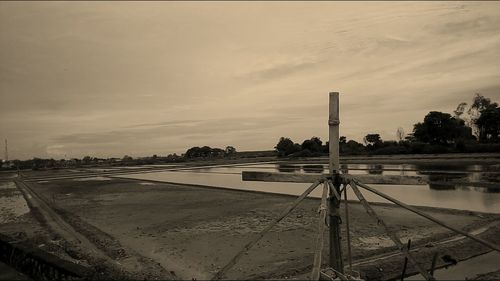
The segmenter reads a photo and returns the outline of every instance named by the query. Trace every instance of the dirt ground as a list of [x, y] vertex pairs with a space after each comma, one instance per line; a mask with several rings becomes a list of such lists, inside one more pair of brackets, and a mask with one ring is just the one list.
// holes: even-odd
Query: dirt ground
[[[86, 180], [65, 180], [30, 183], [31, 188], [44, 198], [65, 220], [129, 271], [140, 271], [141, 264], [135, 263], [127, 264], [127, 260], [137, 256], [148, 261], [148, 265], [155, 264], [181, 279], [209, 279], [235, 255], [257, 232], [261, 230], [295, 198], [287, 196], [159, 183], [143, 181], [105, 178], [99, 177]], [[305, 278], [310, 271], [314, 252], [314, 241], [317, 232], [319, 199], [306, 199], [294, 212], [275, 227], [228, 272], [226, 277], [232, 279], [267, 278]], [[379, 204], [374, 206], [375, 211], [398, 233], [404, 243], [412, 238], [412, 248], [418, 259], [430, 266], [431, 255], [437, 250], [443, 255], [448, 254], [458, 260], [486, 251], [483, 247], [464, 239], [455, 239], [453, 233], [414, 214], [390, 205]], [[360, 204], [350, 204], [352, 252], [355, 270], [361, 271], [366, 278], [372, 280], [396, 277], [401, 271], [403, 260], [402, 255], [391, 255], [396, 249], [377, 224], [365, 212]], [[481, 232], [480, 236], [496, 243], [500, 243], [500, 228], [497, 224], [499, 216], [439, 209], [423, 208], [430, 214], [456, 227]], [[7, 224], [0, 224], [0, 232], [19, 232], [23, 223], [11, 222]], [[141, 270], [155, 271], [159, 268], [149, 266]], [[345, 224], [342, 224], [342, 237], [346, 237]], [[324, 256], [325, 263], [328, 258], [326, 242]], [[37, 230], [49, 235], [43, 227]], [[480, 230], [482, 226], [492, 226], [487, 229]], [[445, 261], [439, 261], [438, 266], [444, 265]], [[31, 213], [24, 215], [32, 220]], [[30, 227], [38, 224], [29, 222]], [[408, 272], [415, 270], [410, 266]], [[453, 242], [444, 243], [447, 239]], [[28, 236], [34, 233], [24, 233]]]

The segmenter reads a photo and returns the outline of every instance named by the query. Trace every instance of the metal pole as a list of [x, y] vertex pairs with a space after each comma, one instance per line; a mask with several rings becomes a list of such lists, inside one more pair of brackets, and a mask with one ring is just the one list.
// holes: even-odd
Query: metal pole
[[344, 204], [345, 208], [346, 226], [347, 244], [347, 248], [349, 275], [353, 276], [351, 275], [353, 274], [352, 267], [352, 261], [351, 244], [350, 233], [349, 214], [349, 210], [347, 194], [347, 185], [345, 185], [343, 191], [344, 189]]
[[331, 92], [329, 95], [329, 118], [328, 122], [329, 128], [329, 171], [332, 178], [332, 186], [330, 187], [336, 190], [330, 190], [329, 205], [329, 235], [330, 247], [329, 251], [330, 255], [330, 266], [334, 269], [343, 274], [344, 270], [341, 247], [340, 224], [340, 200], [342, 200], [333, 194], [340, 194], [340, 181], [339, 172], [340, 168], [339, 161], [339, 92]]

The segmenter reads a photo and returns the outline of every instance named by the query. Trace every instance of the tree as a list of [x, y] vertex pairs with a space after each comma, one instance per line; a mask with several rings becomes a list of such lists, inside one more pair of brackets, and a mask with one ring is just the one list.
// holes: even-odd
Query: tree
[[361, 154], [365, 152], [365, 147], [363, 146], [364, 145], [353, 140], [350, 140], [346, 142], [345, 146], [343, 145], [342, 144], [340, 148], [342, 152], [349, 155], [354, 155]]
[[216, 156], [224, 152], [220, 149], [216, 150], [213, 149], [208, 146], [204, 146], [202, 147], [193, 147], [187, 150], [185, 154], [185, 157], [189, 158], [208, 157], [212, 156]]
[[133, 161], [133, 158], [131, 156], [125, 155], [124, 157], [123, 155], [122, 162], [123, 162], [127, 163]]
[[55, 168], [57, 165], [57, 163], [55, 159], [51, 158], [47, 161], [46, 167], [47, 166], [49, 168]]
[[477, 120], [481, 117], [481, 112], [487, 109], [493, 109], [499, 106], [496, 102], [492, 102], [491, 99], [487, 98], [477, 92], [470, 107], [467, 112], [470, 119], [469, 124], [473, 129], [474, 134], [481, 140], [486, 138], [481, 134], [485, 134], [481, 130], [477, 125]]
[[208, 146], [205, 146], [201, 147], [199, 151], [200, 151], [200, 156], [203, 157], [207, 157], [211, 155], [212, 149]]
[[382, 143], [382, 139], [381, 139], [379, 134], [367, 134], [364, 138], [365, 145], [369, 145], [376, 146]]
[[466, 106], [467, 106], [467, 103], [463, 102], [461, 103], [460, 103], [454, 111], [455, 117], [456, 118], [462, 118], [460, 117], [464, 114]]
[[450, 114], [436, 111], [430, 111], [425, 117], [423, 123], [418, 123], [414, 125], [413, 136], [418, 141], [433, 144], [445, 145], [451, 143], [460, 138], [463, 139], [471, 138], [471, 130], [466, 126], [464, 121], [451, 116]]
[[32, 168], [33, 170], [37, 170], [43, 167], [44, 165], [44, 160], [40, 158], [35, 157], [34, 159], [33, 157], [32, 164]]
[[289, 138], [283, 137], [281, 137], [275, 148], [278, 153], [279, 156], [286, 156], [299, 151], [301, 150], [301, 146], [297, 144], [293, 144], [295, 143]]
[[495, 107], [490, 106], [490, 107], [484, 109], [479, 113], [481, 113], [475, 123], [479, 130], [479, 142], [498, 142], [500, 139], [499, 137], [500, 133], [500, 108], [495, 106]]
[[83, 156], [82, 162], [87, 165], [91, 163], [92, 159], [93, 158], [89, 156], [85, 156], [84, 158]]
[[408, 133], [410, 134], [406, 135], [404, 139], [405, 139], [405, 141], [410, 143], [413, 142], [417, 141], [417, 139], [415, 138], [413, 133]]
[[236, 149], [232, 146], [227, 146], [225, 149], [225, 154], [228, 155], [234, 155], [232, 154], [236, 153]]
[[322, 152], [325, 153], [329, 153], [329, 141], [326, 141], [324, 145], [322, 147]]
[[403, 128], [401, 127], [400, 127], [397, 129], [396, 136], [399, 142], [401, 142], [405, 137], [405, 132]]
[[201, 155], [200, 147], [193, 147], [189, 149], [188, 149], [185, 154], [185, 157], [190, 158], [200, 157]]
[[301, 148], [303, 150], [308, 150], [311, 152], [321, 152], [322, 150], [322, 141], [317, 137], [312, 137], [311, 139], [307, 140], [306, 140], [302, 143]]

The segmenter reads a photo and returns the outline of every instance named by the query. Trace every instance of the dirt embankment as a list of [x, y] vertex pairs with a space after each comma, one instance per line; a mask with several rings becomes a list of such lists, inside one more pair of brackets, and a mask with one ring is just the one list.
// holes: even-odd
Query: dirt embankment
[[[88, 277], [92, 280], [99, 279], [114, 279], [121, 280], [125, 279], [142, 280], [175, 279], [175, 276], [154, 262], [134, 252], [130, 254], [120, 244], [117, 240], [80, 220], [77, 216], [69, 215], [64, 210], [58, 209], [48, 202], [64, 221], [71, 225], [58, 225], [56, 217], [47, 214], [46, 206], [36, 199], [36, 195], [31, 193], [24, 187], [16, 186], [13, 182], [9, 182], [9, 192], [0, 192], [0, 199], [9, 199], [19, 205], [29, 207], [25, 213], [20, 214], [14, 218], [9, 217], [0, 224], [0, 232], [15, 239], [17, 243], [21, 243], [25, 246], [40, 249], [72, 262], [89, 268], [92, 275]], [[98, 256], [94, 250], [90, 249], [97, 246], [102, 251]], [[77, 230], [78, 235], [72, 237], [71, 232]], [[92, 241], [88, 246], [82, 239]], [[20, 193], [24, 193], [26, 202]]]
[[[287, 196], [205, 188], [117, 179], [80, 181], [65, 180], [33, 184], [34, 189], [47, 198], [52, 198], [52, 203], [59, 213], [80, 232], [107, 251], [110, 256], [120, 259], [124, 254], [120, 249], [125, 249], [126, 256], [139, 256], [166, 269], [182, 279], [209, 279], [235, 255], [257, 232], [261, 230], [287, 206], [294, 198]], [[234, 279], [263, 278], [291, 278], [304, 276], [310, 271], [314, 252], [314, 240], [317, 229], [319, 200], [307, 198], [293, 213], [274, 228], [229, 271], [226, 277]], [[386, 222], [394, 228], [404, 242], [412, 238], [412, 247], [419, 261], [427, 265], [435, 251], [458, 260], [486, 250], [472, 241], [460, 239], [440, 244], [436, 241], [454, 237], [453, 233], [413, 214], [390, 205], [376, 204], [374, 208]], [[391, 255], [395, 248], [379, 226], [367, 215], [360, 204], [350, 204], [350, 215], [354, 268], [362, 272], [367, 279], [387, 279], [398, 275], [401, 271], [403, 259], [401, 255]], [[428, 213], [456, 227], [472, 230], [499, 219], [496, 215], [425, 208]], [[500, 228], [494, 227], [478, 235], [495, 243], [500, 243]], [[342, 237], [346, 238], [346, 230], [342, 224]], [[367, 257], [382, 257], [370, 262]], [[132, 270], [135, 265], [123, 263]], [[326, 243], [324, 257], [328, 260]], [[147, 271], [159, 270], [150, 266]], [[408, 272], [415, 271], [410, 265]], [[445, 264], [440, 261], [437, 266]]]
[[500, 280], [500, 270], [495, 271], [484, 274], [482, 274], [478, 276], [473, 280]]
[[[417, 154], [395, 155], [370, 155], [348, 156], [340, 156], [340, 164], [418, 164], [447, 165], [482, 164], [498, 164], [500, 160], [500, 153], [451, 153], [447, 154]], [[288, 159], [294, 162], [328, 162], [328, 158], [326, 157], [303, 158], [299, 159]]]

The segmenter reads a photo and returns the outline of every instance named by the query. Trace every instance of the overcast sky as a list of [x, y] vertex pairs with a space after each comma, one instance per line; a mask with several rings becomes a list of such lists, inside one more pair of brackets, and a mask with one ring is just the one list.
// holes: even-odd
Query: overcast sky
[[462, 101], [470, 102], [476, 91], [500, 102], [500, 2], [187, 2], [2, 2], [0, 9], [0, 139], [8, 138], [10, 158], [52, 157], [57, 159], [89, 155], [103, 157], [130, 155], [141, 156], [184, 152], [188, 147], [208, 145], [214, 147], [234, 146], [239, 150], [271, 150], [281, 136], [289, 136], [296, 142], [315, 136], [327, 141], [328, 91], [340, 91], [341, 134], [359, 141], [368, 133], [380, 133], [383, 139], [394, 139], [398, 126], [407, 132], [431, 110], [450, 112]]

